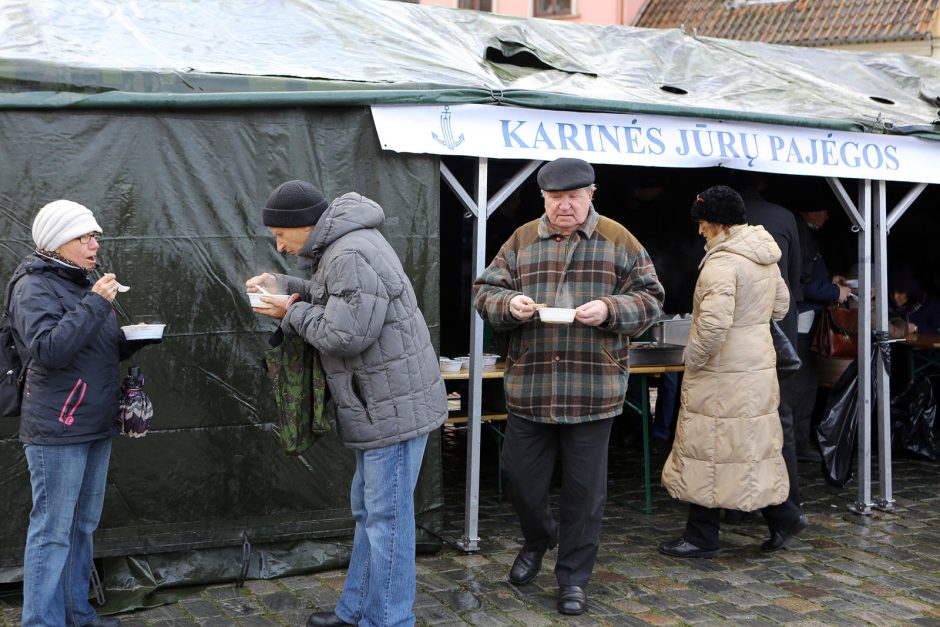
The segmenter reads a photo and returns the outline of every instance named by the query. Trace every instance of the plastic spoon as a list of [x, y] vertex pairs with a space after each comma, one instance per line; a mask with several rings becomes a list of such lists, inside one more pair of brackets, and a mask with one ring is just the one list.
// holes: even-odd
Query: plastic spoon
[[115, 282], [117, 287], [117, 291], [121, 293], [122, 293], [126, 292], [130, 290], [130, 287], [128, 286], [123, 285], [116, 281]]

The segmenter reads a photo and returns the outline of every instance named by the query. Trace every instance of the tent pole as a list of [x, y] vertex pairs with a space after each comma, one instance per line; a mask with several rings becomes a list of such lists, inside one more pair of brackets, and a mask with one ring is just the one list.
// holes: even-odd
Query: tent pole
[[[890, 345], [878, 344], [876, 356], [876, 368], [879, 447], [879, 498], [875, 500], [875, 507], [885, 511], [892, 511], [894, 507], [892, 488], [891, 418], [890, 407], [890, 361], [884, 353], [890, 350]], [[886, 182], [878, 180], [873, 192], [874, 216], [873, 225], [874, 247], [875, 311], [874, 327], [877, 338], [884, 340], [888, 339], [887, 266], [887, 213]]]
[[871, 389], [871, 336], [868, 332], [871, 328], [871, 240], [870, 236], [872, 187], [871, 180], [860, 180], [857, 208], [838, 178], [825, 178], [853, 225], [853, 230], [857, 233], [859, 285], [858, 382], [857, 422], [858, 452], [858, 467], [857, 476], [859, 484], [857, 501], [849, 508], [857, 514], [871, 515], [871, 447], [870, 443]]
[[858, 470], [858, 492], [857, 501], [851, 508], [856, 514], [871, 515], [871, 400], [872, 365], [871, 354], [871, 286], [871, 242], [870, 231], [872, 208], [872, 180], [859, 180], [858, 208], [861, 213], [861, 222], [858, 233], [859, 306], [858, 311], [859, 330], [858, 337], [858, 399], [857, 406]]
[[[479, 551], [479, 537], [478, 533], [480, 454], [482, 387], [483, 320], [471, 305], [469, 384], [468, 397], [467, 454], [464, 525], [464, 535], [458, 542], [458, 546], [466, 552]], [[477, 212], [473, 234], [473, 256], [472, 260], [473, 278], [480, 275], [484, 266], [486, 247], [486, 231], [488, 196], [488, 158], [479, 158], [475, 181], [475, 191]]]
[[[876, 287], [876, 328], [886, 339], [889, 326], [888, 322], [887, 235], [895, 224], [927, 187], [927, 183], [920, 183], [912, 187], [900, 202], [887, 214], [887, 203], [886, 184], [881, 180], [877, 189], [876, 203], [877, 217], [875, 223], [875, 270], [877, 282]], [[874, 502], [877, 508], [886, 511], [894, 511], [892, 465], [890, 395], [890, 375], [884, 357], [879, 349], [879, 360], [877, 396], [879, 407], [879, 469], [880, 473], [879, 498]]]
[[474, 216], [480, 215], [476, 204], [443, 161], [441, 159], [439, 166], [442, 177], [447, 185], [454, 193], [467, 211]]
[[530, 161], [516, 174], [491, 198], [487, 207], [487, 218], [495, 212], [498, 208], [544, 161], [534, 160], [536, 161]]
[[[480, 445], [482, 414], [482, 378], [483, 320], [471, 305], [470, 350], [468, 404], [468, 430], [464, 534], [456, 543], [465, 553], [480, 550], [478, 531], [480, 454]], [[468, 194], [444, 162], [440, 162], [441, 176], [470, 215], [476, 218], [473, 239], [472, 279], [482, 274], [486, 258], [486, 223], [489, 216], [541, 165], [542, 161], [530, 161], [501, 188], [492, 198], [488, 199], [488, 158], [479, 158], [475, 181], [476, 201]]]
[[927, 183], [919, 183], [912, 188], [905, 196], [898, 205], [893, 208], [887, 219], [885, 230], [885, 234], [889, 233], [894, 225], [927, 187]]

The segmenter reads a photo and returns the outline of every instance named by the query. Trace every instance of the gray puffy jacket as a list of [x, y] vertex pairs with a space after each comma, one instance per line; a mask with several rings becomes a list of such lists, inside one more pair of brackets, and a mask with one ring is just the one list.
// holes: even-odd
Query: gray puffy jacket
[[279, 292], [301, 294], [303, 299], [290, 307], [281, 325], [285, 333], [299, 335], [319, 351], [335, 407], [339, 434], [346, 447], [361, 449], [376, 448], [411, 439], [440, 427], [447, 417], [446, 393], [427, 325], [419, 309], [414, 290], [394, 250], [377, 229], [384, 221], [384, 212], [378, 204], [356, 193], [348, 193], [334, 200], [318, 222], [299, 255], [310, 263], [314, 273], [309, 281], [286, 275], [277, 275]]

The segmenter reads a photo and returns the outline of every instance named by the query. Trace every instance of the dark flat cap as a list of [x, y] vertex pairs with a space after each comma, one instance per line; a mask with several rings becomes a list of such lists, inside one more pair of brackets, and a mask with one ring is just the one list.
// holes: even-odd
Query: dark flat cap
[[559, 158], [544, 165], [537, 174], [537, 182], [542, 191], [565, 191], [587, 187], [593, 184], [595, 179], [593, 167], [584, 160], [573, 158]]

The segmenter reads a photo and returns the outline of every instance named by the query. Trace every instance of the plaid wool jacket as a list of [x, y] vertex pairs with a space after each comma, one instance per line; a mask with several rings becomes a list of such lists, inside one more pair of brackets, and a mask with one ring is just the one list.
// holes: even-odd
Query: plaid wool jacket
[[[511, 333], [504, 378], [507, 409], [513, 414], [536, 422], [562, 424], [588, 422], [620, 414], [627, 389], [629, 337], [639, 335], [661, 317], [664, 291], [648, 253], [622, 225], [598, 214], [592, 206], [583, 225], [569, 236], [560, 235], [545, 216], [519, 227], [474, 283], [474, 308], [497, 330]], [[597, 328], [575, 322], [571, 325], [542, 323], [537, 315], [528, 321], [517, 320], [510, 312], [510, 299], [523, 293], [538, 302], [561, 307], [575, 307], [598, 298], [607, 304], [611, 317]]]

